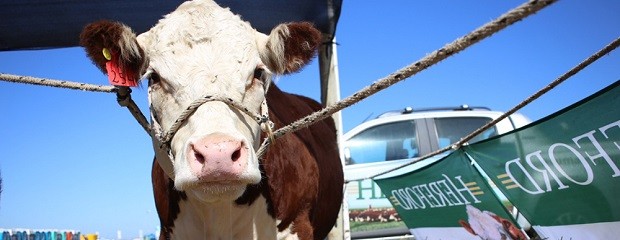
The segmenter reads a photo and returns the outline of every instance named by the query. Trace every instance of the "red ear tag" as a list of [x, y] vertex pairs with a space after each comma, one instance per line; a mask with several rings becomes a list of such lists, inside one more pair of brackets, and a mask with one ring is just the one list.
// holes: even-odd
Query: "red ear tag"
[[[119, 67], [117, 54], [111, 54], [107, 53], [106, 49], [104, 49], [104, 55], [108, 54], [111, 55], [109, 59], [106, 63], [106, 69], [108, 77], [110, 84], [115, 86], [119, 86], [136, 87], [137, 85], [137, 80], [132, 72], [128, 69], [123, 69]], [[105, 57], [108, 58], [108, 56]]]

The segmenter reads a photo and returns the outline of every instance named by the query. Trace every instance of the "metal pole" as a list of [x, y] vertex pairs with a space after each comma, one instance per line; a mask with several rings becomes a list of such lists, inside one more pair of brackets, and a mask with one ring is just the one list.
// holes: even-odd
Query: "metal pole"
[[[324, 106], [332, 105], [340, 100], [340, 94], [338, 64], [335, 37], [332, 38], [330, 35], [324, 34], [323, 38], [324, 42], [319, 49], [319, 63], [321, 83], [321, 101]], [[329, 235], [329, 239], [350, 239], [350, 231], [348, 217], [348, 208], [346, 202], [346, 197], [344, 197], [343, 202], [336, 224]], [[336, 126], [337, 134], [337, 140], [340, 147], [342, 133], [342, 123], [341, 112], [335, 112], [332, 116]], [[344, 163], [341, 158], [341, 163], [344, 168]]]

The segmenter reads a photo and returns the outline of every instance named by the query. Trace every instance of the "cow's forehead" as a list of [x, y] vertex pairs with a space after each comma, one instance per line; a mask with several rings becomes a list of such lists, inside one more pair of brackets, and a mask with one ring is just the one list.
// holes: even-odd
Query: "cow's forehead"
[[[147, 32], [140, 35], [139, 40], [141, 46], [147, 53], [153, 64], [160, 65], [164, 64], [168, 67], [183, 67], [187, 68], [206, 67], [217, 69], [225, 68], [234, 65], [246, 65], [250, 68], [259, 57], [256, 39], [257, 33], [247, 22], [241, 20], [238, 16], [210, 1], [191, 1], [183, 4], [175, 11], [167, 15], [155, 26]], [[221, 63], [222, 67], [214, 66]]]

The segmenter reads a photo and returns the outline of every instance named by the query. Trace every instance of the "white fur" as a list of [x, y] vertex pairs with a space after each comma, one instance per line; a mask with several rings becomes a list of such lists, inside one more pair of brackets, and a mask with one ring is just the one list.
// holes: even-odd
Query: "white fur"
[[285, 52], [284, 43], [284, 39], [289, 37], [290, 33], [288, 28], [285, 24], [281, 24], [274, 28], [271, 32], [266, 42], [266, 51], [261, 51], [261, 58], [266, 62], [275, 64], [275, 66], [270, 66], [275, 69], [273, 70], [280, 74], [284, 73], [286, 68]]
[[[178, 10], [168, 15], [148, 32], [140, 35], [137, 39], [149, 57], [149, 70], [158, 73], [163, 81], [159, 85], [149, 87], [149, 101], [163, 129], [169, 129], [184, 108], [197, 99], [209, 94], [225, 96], [231, 98], [258, 113], [265, 94], [263, 87], [252, 87], [253, 73], [256, 67], [262, 65], [256, 39], [256, 32], [248, 23], [241, 21], [239, 17], [209, 1], [194, 1], [182, 4]], [[185, 157], [190, 141], [215, 133], [223, 133], [242, 141], [248, 146], [258, 148], [259, 126], [253, 119], [221, 102], [208, 102], [203, 105], [189, 118], [187, 122], [174, 136], [171, 143], [173, 162], [175, 186], [178, 190], [188, 190], [199, 180], [190, 170]], [[257, 159], [254, 151], [250, 151], [247, 168], [243, 173], [241, 186], [259, 182], [260, 178]], [[235, 196], [224, 196], [224, 200], [234, 199], [240, 195], [240, 191], [233, 191]], [[203, 196], [213, 202], [219, 199]], [[205, 193], [200, 187], [197, 194]]]
[[175, 228], [173, 232], [172, 239], [277, 239], [285, 239], [278, 237], [275, 220], [266, 214], [267, 207], [265, 198], [260, 197], [250, 206], [245, 205], [240, 206], [230, 203], [219, 203], [205, 204], [190, 198], [189, 201], [183, 201], [180, 206], [180, 213], [175, 222]]
[[140, 67], [139, 72], [144, 71], [145, 65], [148, 61], [148, 60], [145, 56], [141, 56], [140, 52], [140, 48], [136, 42], [136, 36], [132, 29], [125, 25], [122, 25], [123, 30], [122, 31], [121, 36], [117, 43], [120, 49], [121, 55], [123, 61], [128, 61], [131, 59], [139, 59], [144, 57], [142, 62], [145, 63]]
[[[258, 82], [253, 78], [255, 68], [268, 65], [263, 61], [277, 59], [277, 68], [266, 72], [283, 73], [284, 57], [283, 38], [289, 34], [285, 25], [278, 26], [269, 37], [259, 33], [237, 16], [209, 0], [197, 0], [183, 3], [177, 10], [168, 15], [149, 31], [139, 35], [137, 39], [146, 56], [148, 68], [140, 72], [159, 74], [162, 82], [149, 86], [149, 104], [162, 129], [167, 130], [187, 106], [195, 100], [206, 95], [216, 95], [228, 97], [242, 104], [253, 112], [260, 112], [260, 105], [265, 99], [265, 88], [269, 83]], [[173, 180], [176, 189], [187, 193], [188, 200], [180, 203], [181, 210], [173, 229], [173, 239], [276, 239], [298, 239], [289, 229], [278, 235], [275, 220], [266, 213], [267, 206], [265, 199], [261, 197], [249, 206], [237, 206], [233, 201], [243, 193], [246, 185], [259, 183], [261, 178], [258, 160], [255, 153], [259, 146], [260, 127], [255, 120], [241, 112], [221, 102], [206, 102], [192, 114], [171, 140], [171, 159], [161, 151], [156, 151], [158, 160]], [[254, 148], [247, 152], [247, 166], [235, 184], [225, 183], [208, 186], [200, 182], [197, 176], [191, 170], [186, 156], [191, 142], [215, 133], [224, 134]]]
[[[296, 240], [300, 239], [299, 238], [297, 234], [293, 234], [291, 230], [292, 229], [294, 224], [292, 223], [291, 223], [288, 228], [283, 231], [277, 233], [277, 239]], [[278, 226], [279, 225], [281, 221], [279, 220], [277, 220], [276, 222]]]

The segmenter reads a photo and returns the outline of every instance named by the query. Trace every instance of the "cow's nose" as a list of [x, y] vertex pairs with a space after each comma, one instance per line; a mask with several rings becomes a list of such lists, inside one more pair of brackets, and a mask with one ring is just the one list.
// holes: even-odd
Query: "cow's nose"
[[247, 147], [243, 141], [234, 138], [228, 135], [219, 133], [214, 133], [190, 143], [188, 147], [188, 159], [191, 169], [201, 180], [208, 181], [216, 181], [233, 180], [241, 174], [246, 166], [247, 160]]
[[210, 136], [210, 137], [202, 139], [196, 143], [192, 143], [191, 147], [197, 161], [201, 163], [217, 161], [228, 162], [236, 162], [240, 157], [242, 149], [242, 145], [241, 141], [239, 141], [219, 136]]

